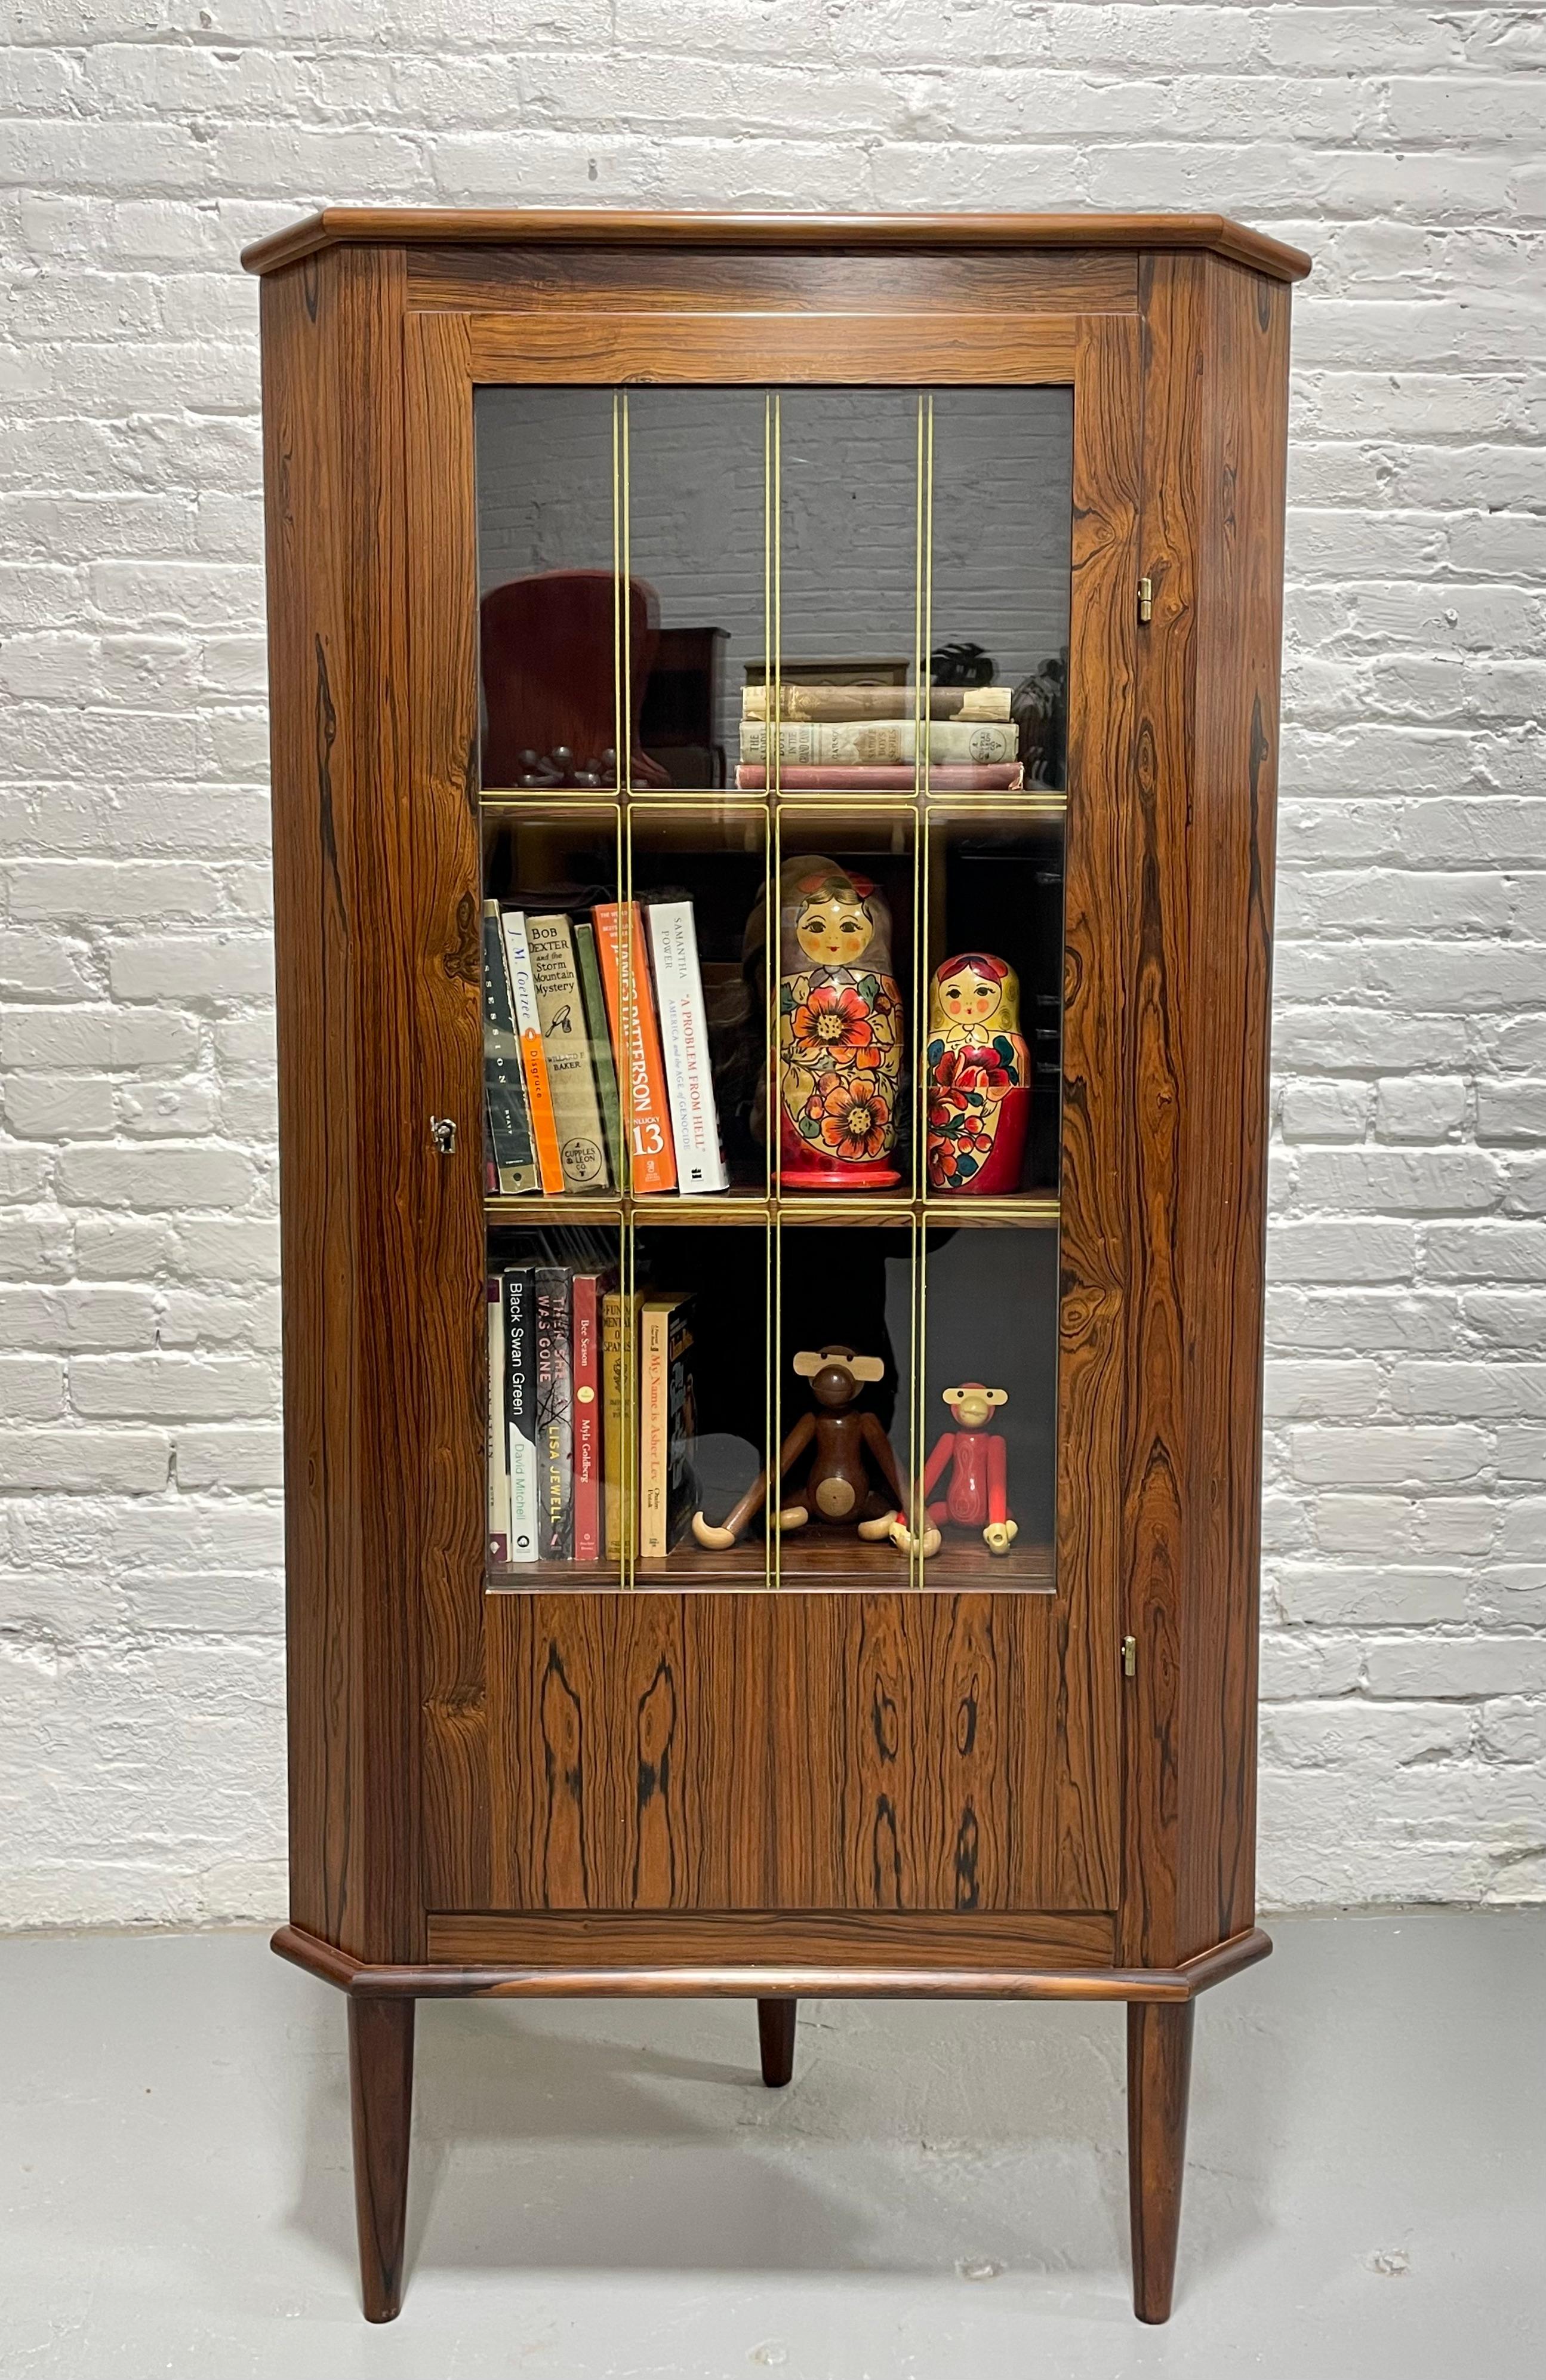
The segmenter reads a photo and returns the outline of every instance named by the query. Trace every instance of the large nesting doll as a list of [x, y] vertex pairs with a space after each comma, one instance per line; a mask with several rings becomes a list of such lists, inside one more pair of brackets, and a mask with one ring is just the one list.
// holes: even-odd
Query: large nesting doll
[[900, 990], [891, 971], [890, 917], [884, 899], [871, 883], [823, 857], [800, 857], [785, 862], [780, 879], [780, 972], [778, 1020], [780, 1151], [784, 1188], [823, 1192], [891, 1187], [901, 1179], [892, 1159], [896, 1142], [902, 1086], [903, 1015]]
[[948, 959], [933, 975], [927, 1048], [927, 1171], [931, 1192], [1003, 1196], [1017, 1192], [1029, 1119], [1031, 1063], [1029, 1046], [1018, 1028], [1018, 979], [1004, 960], [976, 952]]

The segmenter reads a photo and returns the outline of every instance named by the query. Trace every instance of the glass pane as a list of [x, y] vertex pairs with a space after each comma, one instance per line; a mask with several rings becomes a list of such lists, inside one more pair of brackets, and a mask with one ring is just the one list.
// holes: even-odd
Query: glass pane
[[475, 408], [482, 713], [481, 781], [485, 787], [540, 789], [615, 783], [618, 707], [618, 619], [615, 601], [614, 477], [615, 401], [610, 390], [499, 388], [478, 391]]
[[618, 1583], [623, 1553], [620, 1501], [603, 1477], [620, 1474], [625, 1421], [622, 1354], [624, 1252], [617, 1231], [593, 1227], [529, 1229], [501, 1217], [490, 1225], [488, 1266], [489, 1435], [488, 1439], [489, 1585], [508, 1588]]
[[1061, 1066], [1064, 820], [1061, 807], [1039, 808], [1006, 797], [1002, 806], [961, 815], [934, 805], [928, 819], [928, 1006], [922, 1049], [929, 1196], [1055, 1197], [1058, 1186]]
[[763, 801], [730, 798], [685, 805], [654, 798], [629, 810], [627, 880], [641, 921], [651, 990], [659, 1019], [667, 1123], [676, 1163], [643, 1169], [643, 1151], [636, 1149], [635, 1191], [639, 1194], [766, 1196], [768, 1159], [763, 1116], [768, 1044], [766, 990], [756, 937], [764, 901], [769, 856], [768, 812]]
[[759, 1484], [771, 1433], [767, 1354], [771, 1269], [768, 1230], [648, 1224], [636, 1232], [634, 1277], [638, 1313], [638, 1585], [761, 1586], [766, 1582], [767, 1545]]
[[923, 1457], [923, 1580], [931, 1589], [980, 1588], [1045, 1589], [1053, 1585], [1055, 1487], [1058, 1253], [1055, 1229], [946, 1229], [928, 1232], [921, 1300], [924, 1354], [919, 1445]]
[[914, 1451], [912, 1437], [915, 1236], [910, 1228], [834, 1227], [813, 1220], [782, 1222], [775, 1261], [779, 1326], [775, 1406], [782, 1475], [768, 1498], [776, 1541], [772, 1559], [774, 1583], [784, 1587], [906, 1588], [914, 1567], [903, 1522]]
[[[1025, 785], [1061, 788], [1065, 783], [1066, 670], [1071, 577], [1072, 392], [1065, 388], [965, 388], [935, 391], [929, 402], [931, 461], [929, 616], [925, 638], [938, 710], [948, 692], [992, 688], [1006, 699], [995, 705], [979, 694], [976, 706], [998, 721], [1006, 708], [1015, 727]], [[947, 732], [948, 750], [932, 737], [931, 783], [947, 791], [940, 771], [968, 757], [991, 767], [1011, 754], [975, 748], [959, 723]]]
[[625, 397], [627, 464], [627, 568], [640, 622], [630, 637], [630, 680], [640, 695], [634, 787], [721, 788], [727, 784], [734, 761], [741, 687], [749, 663], [761, 669], [766, 658], [768, 548], [765, 493], [769, 406], [762, 393], [739, 389], [633, 389]]
[[918, 891], [915, 808], [786, 795], [777, 808], [779, 941], [775, 1002], [778, 1059], [777, 1184], [786, 1197], [904, 1195], [911, 1185], [915, 1146], [912, 1110], [917, 1012]]

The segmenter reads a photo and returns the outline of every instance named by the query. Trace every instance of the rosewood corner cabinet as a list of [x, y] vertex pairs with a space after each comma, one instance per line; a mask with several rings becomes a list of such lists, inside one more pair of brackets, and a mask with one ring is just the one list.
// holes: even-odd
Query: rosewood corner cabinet
[[[1217, 216], [797, 218], [330, 211], [247, 252], [262, 285], [284, 1210], [291, 1914], [274, 1947], [347, 1996], [364, 2309], [387, 2320], [400, 2297], [416, 1999], [638, 1992], [756, 1998], [765, 2081], [787, 2082], [805, 1994], [1126, 2001], [1135, 2305], [1158, 2322], [1172, 2302], [1194, 1998], [1269, 1949], [1253, 1919], [1253, 1839], [1262, 1246], [1289, 287], [1308, 260]], [[640, 1013], [677, 1014], [663, 920], [686, 917], [705, 1040], [650, 1084]], [[645, 1128], [652, 1099], [676, 1136], [673, 1188]], [[535, 1473], [510, 1417], [536, 1381]]]

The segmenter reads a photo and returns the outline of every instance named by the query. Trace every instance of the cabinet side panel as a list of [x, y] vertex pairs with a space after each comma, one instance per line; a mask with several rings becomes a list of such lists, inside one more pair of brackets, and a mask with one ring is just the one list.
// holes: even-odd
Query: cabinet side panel
[[1203, 435], [1203, 546], [1199, 593], [1190, 980], [1210, 1062], [1196, 1077], [1187, 1122], [1187, 1235], [1188, 1544], [1184, 1700], [1186, 1789], [1182, 1803], [1178, 1954], [1186, 1958], [1253, 1923], [1261, 1391], [1273, 854], [1278, 746], [1289, 288], [1215, 258], [1198, 262], [1205, 282], [1211, 370]]
[[[415, 934], [421, 1062], [416, 1103], [426, 1177], [421, 1206], [422, 1266], [435, 1293], [426, 1304], [420, 1363], [426, 1449], [421, 1655], [423, 1885], [427, 1906], [481, 1906], [489, 1892], [489, 1794], [481, 1584], [487, 1524], [484, 1468], [486, 1325], [481, 1170], [482, 1098], [479, 796], [478, 599], [472, 401], [464, 322], [453, 316], [413, 317], [405, 326], [404, 370], [415, 837]], [[448, 1159], [429, 1155], [429, 1116], [453, 1120], [458, 1145]]]
[[1140, 643], [1140, 749], [1132, 832], [1136, 892], [1130, 1189], [1136, 1291], [1130, 1343], [1127, 1466], [1128, 1627], [1138, 1641], [1138, 1671], [1129, 1697], [1123, 1959], [1167, 1964], [1211, 1946], [1252, 1922], [1261, 1343], [1272, 829], [1281, 598], [1287, 293], [1217, 259], [1164, 255], [1147, 261], [1140, 286], [1144, 332], [1145, 494], [1142, 567], [1153, 582], [1153, 618]]
[[411, 1066], [411, 1009], [403, 977], [407, 794], [401, 580], [403, 515], [400, 400], [401, 255], [383, 249], [322, 255], [264, 282], [262, 321], [283, 1213], [292, 1914], [297, 1923], [361, 1959], [414, 1957], [420, 1931], [416, 1876], [413, 1592], [418, 1450], [412, 1387], [415, 1310], [410, 1163], [402, 1135]]
[[1147, 258], [1140, 277], [1143, 408], [1143, 499], [1139, 566], [1153, 583], [1153, 618], [1139, 635], [1138, 754], [1129, 814], [1129, 1024], [1126, 1048], [1126, 1194], [1130, 1275], [1125, 1495], [1126, 1628], [1138, 1640], [1138, 1668], [1126, 1695], [1124, 1893], [1119, 1958], [1131, 1963], [1167, 1963], [1175, 1941], [1180, 1780], [1181, 1620], [1186, 1581], [1185, 1308], [1181, 1214], [1183, 1123], [1197, 1060], [1190, 1043], [1186, 965], [1189, 948], [1187, 821], [1193, 732], [1202, 350], [1197, 275], [1189, 257]]

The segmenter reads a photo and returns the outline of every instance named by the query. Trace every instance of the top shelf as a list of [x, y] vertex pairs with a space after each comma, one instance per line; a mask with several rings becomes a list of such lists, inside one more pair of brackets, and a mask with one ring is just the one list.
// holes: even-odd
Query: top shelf
[[1286, 283], [1304, 278], [1312, 266], [1307, 254], [1216, 213], [905, 214], [872, 215], [481, 210], [329, 207], [248, 246], [240, 254], [244, 269], [259, 274], [281, 269], [332, 246], [347, 245], [676, 247], [698, 249], [1011, 249], [1205, 251]]

